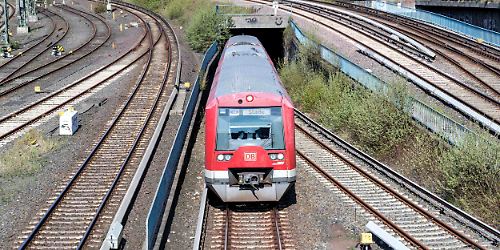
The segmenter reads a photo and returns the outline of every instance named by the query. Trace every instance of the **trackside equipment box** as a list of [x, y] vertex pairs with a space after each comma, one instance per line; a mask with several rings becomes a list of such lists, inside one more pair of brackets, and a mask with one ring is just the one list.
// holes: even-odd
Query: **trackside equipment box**
[[59, 128], [59, 134], [62, 135], [72, 135], [75, 133], [78, 128], [78, 112], [74, 110], [67, 110], [62, 114], [60, 115]]

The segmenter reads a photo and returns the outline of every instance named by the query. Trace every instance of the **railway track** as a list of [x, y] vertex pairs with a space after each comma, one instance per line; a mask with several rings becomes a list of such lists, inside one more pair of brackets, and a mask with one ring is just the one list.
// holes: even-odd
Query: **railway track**
[[[296, 249], [292, 237], [292, 225], [290, 225], [286, 208], [281, 208], [276, 204], [255, 204], [233, 205], [207, 205], [205, 209], [207, 210], [199, 219], [198, 223], [205, 221], [207, 225], [203, 225], [204, 233], [195, 239], [195, 249], [250, 249], [254, 248], [263, 249]], [[206, 200], [206, 197], [201, 200]]]
[[[172, 83], [176, 80], [173, 74], [178, 66], [177, 62], [178, 50], [173, 32], [167, 24], [161, 24], [153, 15], [141, 13], [135, 10], [130, 10], [142, 18], [148, 35], [144, 40], [147, 45], [139, 58], [146, 56], [146, 64], [142, 71], [140, 78], [128, 99], [92, 151], [61, 191], [48, 210], [44, 210], [42, 218], [31, 225], [29, 231], [23, 238], [20, 248], [41, 249], [51, 248], [55, 249], [82, 248], [98, 248], [112, 217], [110, 216], [120, 203], [121, 196], [126, 192], [128, 182], [133, 175], [155, 127], [156, 122], [164, 105], [169, 100], [168, 92], [173, 88], [173, 84], [167, 86], [167, 82]], [[143, 60], [135, 60], [131, 63], [141, 63]]]
[[10, 95], [15, 93], [14, 91], [20, 88], [28, 86], [32, 83], [48, 82], [45, 78], [80, 61], [86, 58], [93, 53], [98, 53], [98, 49], [108, 42], [111, 36], [111, 29], [107, 22], [99, 16], [91, 14], [69, 7], [60, 6], [65, 10], [78, 16], [91, 25], [91, 36], [85, 41], [77, 47], [60, 56], [49, 61], [43, 60], [33, 67], [29, 68], [25, 65], [17, 71], [17, 74], [12, 74], [0, 82], [0, 98], [7, 97]]
[[[77, 102], [96, 89], [106, 85], [113, 78], [124, 72], [143, 56], [147, 52], [146, 45], [141, 42], [147, 37], [144, 31], [140, 39], [122, 55], [74, 82], [54, 91], [26, 106], [8, 114], [0, 117], [0, 146], [4, 145], [18, 136], [28, 129], [48, 119], [59, 110], [63, 109], [66, 105]], [[139, 51], [139, 55], [136, 56], [132, 51]]]
[[[370, 15], [362, 15], [365, 17], [373, 20], [402, 33], [407, 35], [430, 48], [450, 63], [457, 67], [457, 70], [466, 73], [470, 78], [466, 81], [461, 81], [469, 86], [476, 92], [481, 92], [496, 100], [500, 100], [500, 56], [496, 56], [492, 54], [485, 55], [484, 51], [478, 52], [476, 47], [471, 48], [469, 44], [465, 43], [461, 43], [449, 37], [428, 28], [404, 22], [394, 22], [394, 18], [389, 19], [385, 16], [373, 13]], [[329, 4], [323, 3], [323, 6], [327, 6], [336, 16], [340, 15], [339, 8], [334, 8], [334, 4]], [[358, 9], [350, 8], [346, 10], [355, 11]], [[347, 18], [347, 22], [353, 22]]]
[[467, 235], [472, 231], [458, 223], [451, 223], [439, 217], [439, 212], [430, 212], [414, 202], [391, 187], [383, 180], [371, 173], [378, 169], [366, 162], [362, 166], [363, 159], [357, 157], [351, 150], [346, 148], [337, 141], [333, 141], [330, 134], [327, 138], [328, 132], [302, 114], [297, 112], [296, 125], [297, 152], [298, 156], [297, 163], [308, 171], [313, 173], [324, 183], [335, 193], [340, 193], [348, 200], [353, 201], [364, 210], [369, 220], [374, 221], [401, 240], [408, 246], [419, 249], [467, 249], [471, 248], [485, 249], [498, 241], [500, 235], [498, 231], [473, 218], [468, 218], [470, 223], [477, 225], [475, 237], [467, 236], [462, 230], [467, 230]]
[[50, 18], [53, 25], [51, 30], [49, 34], [42, 39], [35, 43], [29, 47], [23, 50], [22, 54], [17, 54], [12, 58], [1, 65], [0, 66], [1, 71], [2, 71], [0, 83], [1, 84], [10, 77], [17, 72], [26, 65], [38, 58], [45, 52], [51, 50], [53, 45], [58, 44], [68, 33], [70, 28], [69, 24], [62, 16], [51, 10], [45, 9], [44, 11], [49, 18]]
[[[494, 98], [477, 91], [453, 76], [440, 70], [424, 61], [409, 56], [405, 53], [395, 49], [388, 45], [341, 23], [337, 22], [336, 18], [332, 17], [329, 10], [312, 5], [306, 2], [290, 1], [284, 1], [288, 3], [293, 3], [292, 7], [286, 6], [282, 6], [282, 8], [295, 14], [316, 22], [360, 44], [369, 51], [372, 51], [382, 56], [386, 61], [391, 63], [411, 74], [417, 76], [425, 82], [431, 85], [431, 89], [426, 89], [429, 93], [440, 96], [445, 95], [440, 100], [451, 105], [460, 112], [473, 119], [478, 121], [483, 125], [489, 128], [493, 131], [499, 130], [500, 114], [500, 103], [498, 98]], [[251, 2], [269, 4], [267, 1], [251, 0]], [[313, 18], [311, 14], [312, 14], [320, 18]], [[437, 91], [443, 94], [439, 94], [435, 91]]]
[[[500, 50], [495, 46], [484, 43], [479, 43], [473, 38], [468, 37], [440, 27], [417, 20], [403, 17], [387, 12], [377, 10], [360, 5], [354, 4], [348, 1], [336, 1], [335, 3], [331, 3], [331, 5], [342, 7], [361, 13], [369, 14], [371, 16], [375, 16], [387, 20], [392, 21], [393, 25], [395, 23], [400, 24], [406, 27], [411, 27], [424, 33], [428, 33], [435, 37], [467, 49], [471, 52], [473, 51], [477, 56], [479, 56], [486, 61], [492, 60], [494, 62], [498, 62], [500, 55]], [[310, 2], [329, 4], [329, 3], [319, 0], [307, 0]]]

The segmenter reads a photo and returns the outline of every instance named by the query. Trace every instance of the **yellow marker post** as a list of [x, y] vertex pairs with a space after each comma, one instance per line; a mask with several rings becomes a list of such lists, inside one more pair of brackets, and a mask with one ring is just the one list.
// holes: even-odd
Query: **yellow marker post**
[[37, 85], [35, 86], [34, 87], [34, 92], [37, 93], [41, 93], [41, 86]]
[[369, 245], [374, 243], [372, 239], [372, 234], [370, 233], [361, 233], [361, 237], [360, 242], [361, 245]]
[[115, 49], [116, 47], [115, 43], [113, 41], [112, 43], [112, 48]]
[[112, 19], [115, 20], [115, 12], [112, 12]]
[[93, 11], [93, 6], [91, 2], [90, 6], [90, 10]]
[[123, 30], [123, 24], [120, 24], [119, 29], [121, 33]]

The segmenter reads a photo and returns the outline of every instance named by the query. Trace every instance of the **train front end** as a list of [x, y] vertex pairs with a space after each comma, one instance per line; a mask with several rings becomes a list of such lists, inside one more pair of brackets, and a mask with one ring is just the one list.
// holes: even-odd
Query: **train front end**
[[205, 179], [207, 186], [225, 202], [252, 202], [279, 201], [286, 192], [294, 185], [296, 176], [293, 107], [288, 98], [267, 93], [251, 92], [244, 92], [221, 96], [206, 107], [206, 128]]

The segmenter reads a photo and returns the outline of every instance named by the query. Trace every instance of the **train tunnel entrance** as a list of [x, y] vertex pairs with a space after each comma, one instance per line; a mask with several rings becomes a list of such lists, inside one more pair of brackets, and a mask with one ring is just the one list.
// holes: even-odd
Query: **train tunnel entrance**
[[275, 65], [281, 60], [283, 59], [285, 52], [283, 46], [283, 36], [285, 28], [289, 25], [288, 21], [291, 14], [284, 10], [278, 1], [273, 1], [272, 5], [252, 4], [247, 4], [239, 6], [225, 5], [217, 5], [216, 10], [218, 14], [228, 16], [231, 20], [229, 23], [232, 35], [251, 35], [256, 37], [261, 41], [272, 60]]
[[263, 29], [255, 28], [246, 28], [244, 29], [231, 29], [231, 35], [249, 35], [257, 37], [261, 41], [272, 60], [276, 67], [279, 61], [283, 59], [284, 55], [283, 40], [284, 28], [261, 28]]

